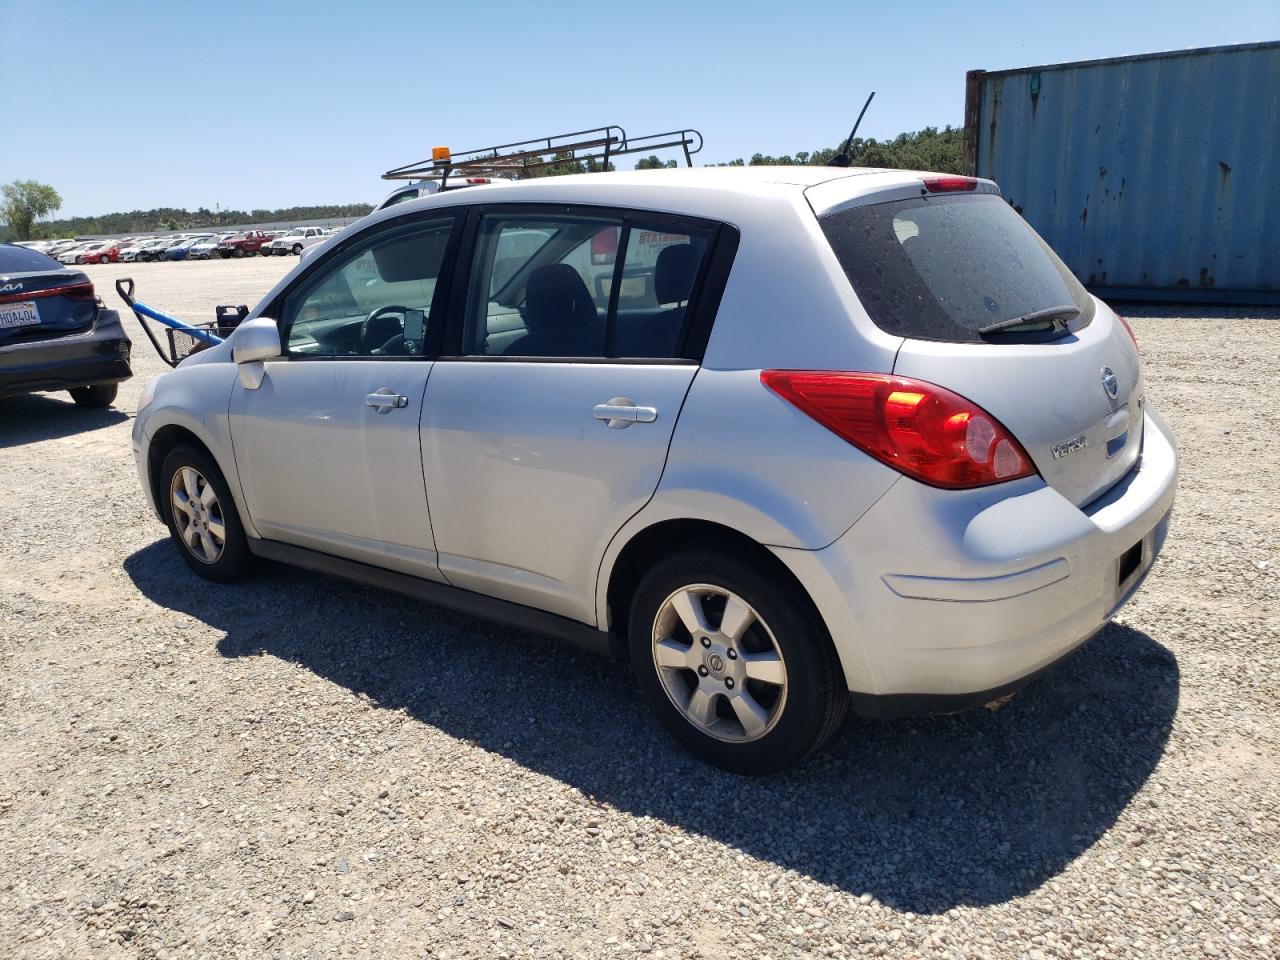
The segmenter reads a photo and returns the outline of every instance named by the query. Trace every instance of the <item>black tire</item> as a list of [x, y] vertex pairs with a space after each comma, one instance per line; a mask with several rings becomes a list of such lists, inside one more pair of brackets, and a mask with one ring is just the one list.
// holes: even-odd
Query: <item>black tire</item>
[[[253, 558], [234, 501], [221, 471], [207, 452], [194, 446], [178, 445], [165, 457], [160, 472], [158, 492], [162, 513], [175, 546], [188, 566], [202, 578], [217, 582], [229, 582], [241, 578], [250, 570]], [[212, 487], [216, 496], [216, 510], [210, 514], [221, 520], [225, 532], [221, 552], [212, 562], [198, 557], [183, 537], [175, 520], [172, 493], [175, 474], [185, 467], [191, 467]]]
[[230, 255], [234, 258], [243, 258], [245, 255], [245, 250], [241, 247], [237, 246], [237, 247], [232, 248]]
[[296, 256], [300, 256], [304, 247], [300, 244], [294, 244], [292, 248], [292, 253]]
[[68, 391], [77, 406], [88, 408], [104, 408], [110, 406], [117, 396], [118, 392], [118, 384], [101, 384], [72, 388]]
[[[641, 695], [673, 738], [700, 759], [731, 772], [753, 775], [773, 773], [805, 761], [823, 745], [840, 726], [848, 706], [848, 693], [840, 665], [827, 631], [811, 604], [773, 571], [725, 551], [711, 548], [690, 548], [659, 561], [639, 582], [630, 612], [628, 633], [632, 667]], [[655, 621], [666, 600], [682, 587], [701, 583], [726, 590], [745, 601], [765, 624], [785, 664], [785, 695], [768, 730], [756, 739], [732, 742], [717, 738], [691, 721], [669, 696], [654, 660], [652, 637]], [[744, 644], [759, 627], [759, 622], [744, 634]]]

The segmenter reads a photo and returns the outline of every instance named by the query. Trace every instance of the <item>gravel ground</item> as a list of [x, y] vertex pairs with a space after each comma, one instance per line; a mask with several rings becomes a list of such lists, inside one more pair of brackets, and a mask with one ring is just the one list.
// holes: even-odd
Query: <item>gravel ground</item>
[[[1280, 367], [1277, 311], [1133, 309], [1153, 402], [1179, 435], [1185, 470], [1167, 551], [1142, 592], [1096, 640], [1000, 710], [882, 724], [852, 719], [816, 761], [784, 777], [746, 781], [700, 765], [676, 749], [645, 715], [622, 668], [534, 636], [317, 576], [273, 566], [238, 587], [213, 587], [187, 572], [144, 505], [129, 449], [130, 420], [143, 382], [162, 367], [136, 334], [137, 378], [123, 386], [117, 411], [81, 412], [59, 395], [0, 403], [0, 956], [9, 957], [966, 957], [1280, 957], [1280, 729], [1277, 654], [1280, 649], [1280, 410], [1272, 394]], [[110, 278], [132, 273], [142, 298], [191, 319], [211, 319], [216, 302], [253, 302], [294, 259], [89, 268], [110, 304]]]

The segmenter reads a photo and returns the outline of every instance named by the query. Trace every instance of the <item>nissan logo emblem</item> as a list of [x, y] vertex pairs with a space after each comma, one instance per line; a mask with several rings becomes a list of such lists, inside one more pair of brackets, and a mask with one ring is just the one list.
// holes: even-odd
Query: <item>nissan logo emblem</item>
[[1119, 382], [1117, 376], [1110, 367], [1104, 366], [1101, 371], [1101, 379], [1102, 387], [1111, 400], [1117, 399], [1119, 391]]

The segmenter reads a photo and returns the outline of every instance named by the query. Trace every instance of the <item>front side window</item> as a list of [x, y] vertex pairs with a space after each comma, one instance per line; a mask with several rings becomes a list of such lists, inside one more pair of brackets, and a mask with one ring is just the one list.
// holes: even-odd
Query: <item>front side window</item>
[[485, 215], [479, 227], [464, 329], [464, 353], [483, 356], [658, 359], [679, 357], [690, 301], [705, 268], [714, 227], [670, 224], [657, 217], [584, 213], [564, 216]]
[[428, 327], [441, 319], [433, 317], [432, 308], [454, 221], [453, 216], [381, 229], [319, 264], [314, 272], [286, 297], [280, 321], [289, 355], [318, 356], [420, 356]]

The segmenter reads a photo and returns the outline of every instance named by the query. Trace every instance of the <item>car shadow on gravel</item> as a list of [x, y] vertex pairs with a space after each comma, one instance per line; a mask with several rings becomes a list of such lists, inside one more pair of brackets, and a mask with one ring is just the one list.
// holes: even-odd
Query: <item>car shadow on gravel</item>
[[158, 604], [191, 615], [224, 634], [217, 649], [228, 658], [268, 655], [302, 666], [388, 710], [402, 710], [420, 722], [571, 785], [599, 803], [638, 816], [650, 816], [857, 895], [868, 894], [899, 910], [936, 914], [958, 905], [989, 905], [1024, 894], [1055, 876], [1108, 830], [1155, 767], [1164, 749], [1179, 700], [1179, 671], [1172, 653], [1140, 631], [1114, 624], [1000, 710], [876, 723], [852, 717], [818, 758], [789, 774], [757, 780], [729, 775], [699, 763], [674, 746], [642, 708], [625, 668], [543, 638], [356, 585], [270, 564], [253, 579], [233, 587], [211, 585], [189, 574], [166, 540], [132, 554], [123, 565], [141, 592]]
[[0, 398], [0, 449], [69, 436], [113, 425], [129, 419], [127, 414], [114, 408], [93, 409], [79, 407], [65, 395], [27, 394], [9, 398]]

